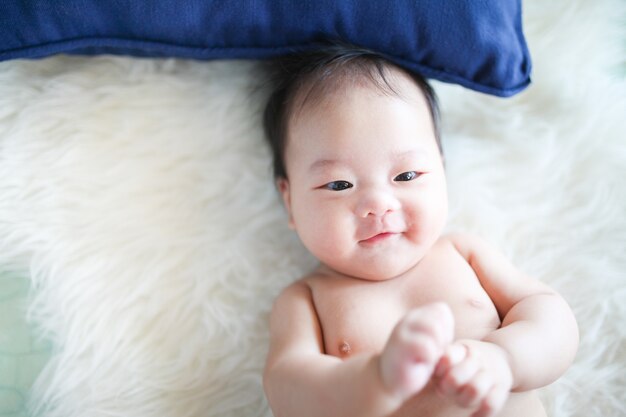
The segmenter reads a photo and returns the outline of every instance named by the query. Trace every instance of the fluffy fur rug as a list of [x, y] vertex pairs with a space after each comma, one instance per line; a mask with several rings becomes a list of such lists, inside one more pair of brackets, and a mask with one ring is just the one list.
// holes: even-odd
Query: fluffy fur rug
[[[262, 391], [261, 375], [267, 344], [267, 317], [274, 295], [314, 263], [286, 226], [286, 218], [271, 180], [269, 153], [263, 141], [260, 118], [266, 91], [260, 87], [257, 64], [249, 62], [199, 62], [102, 57], [56, 57], [38, 61], [0, 62], [0, 270], [26, 275], [32, 280], [28, 318], [42, 338], [53, 345], [51, 356], [34, 384], [28, 404], [29, 414], [50, 417], [270, 416]], [[625, 5], [623, 1], [535, 0], [525, 2], [526, 31], [534, 61], [534, 83], [527, 91], [512, 99], [492, 98], [454, 86], [435, 84], [442, 102], [451, 212], [449, 229], [474, 231], [499, 244], [517, 265], [558, 289], [572, 305], [581, 328], [581, 343], [576, 362], [560, 380], [541, 391], [550, 416], [626, 416], [626, 256], [626, 137]]]

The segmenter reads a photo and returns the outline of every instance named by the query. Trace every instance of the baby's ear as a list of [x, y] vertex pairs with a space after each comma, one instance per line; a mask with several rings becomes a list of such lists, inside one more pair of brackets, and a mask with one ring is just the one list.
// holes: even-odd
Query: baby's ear
[[279, 178], [276, 182], [277, 187], [282, 196], [283, 202], [288, 214], [288, 227], [295, 230], [295, 222], [294, 224], [291, 208], [291, 201], [290, 188], [289, 181], [285, 178]]

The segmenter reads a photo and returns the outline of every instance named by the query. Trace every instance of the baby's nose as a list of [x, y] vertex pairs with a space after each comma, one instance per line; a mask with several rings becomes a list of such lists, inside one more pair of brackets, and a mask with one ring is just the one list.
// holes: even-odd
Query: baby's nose
[[369, 216], [380, 217], [389, 212], [398, 210], [400, 207], [400, 203], [394, 195], [387, 191], [377, 190], [375, 191], [369, 192], [360, 199], [357, 209], [357, 215], [360, 217], [365, 218]]

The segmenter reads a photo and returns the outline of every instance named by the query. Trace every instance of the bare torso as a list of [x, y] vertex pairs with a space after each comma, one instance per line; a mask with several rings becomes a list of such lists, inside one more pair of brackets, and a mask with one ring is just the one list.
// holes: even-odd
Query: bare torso
[[[428, 255], [414, 268], [403, 276], [386, 281], [374, 282], [339, 275], [323, 268], [304, 280], [311, 290], [314, 305], [321, 326], [325, 353], [340, 358], [345, 358], [362, 353], [381, 352], [395, 325], [411, 309], [431, 302], [444, 301], [451, 307], [455, 320], [455, 339], [481, 339], [500, 326], [501, 320], [495, 307], [470, 266], [449, 241], [442, 237], [433, 247]], [[395, 416], [470, 416], [472, 411], [460, 408], [436, 394], [430, 385], [405, 405]], [[534, 391], [512, 394], [500, 415], [510, 417], [534, 417], [545, 416], [545, 412]]]

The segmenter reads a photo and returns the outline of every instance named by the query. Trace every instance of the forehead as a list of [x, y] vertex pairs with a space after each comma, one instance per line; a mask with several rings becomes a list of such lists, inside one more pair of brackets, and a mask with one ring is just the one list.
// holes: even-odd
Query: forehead
[[330, 105], [335, 101], [346, 97], [351, 92], [355, 90], [367, 91], [373, 95], [397, 97], [409, 101], [413, 100], [427, 102], [424, 92], [417, 84], [405, 71], [391, 65], [384, 65], [379, 69], [374, 66], [364, 68], [360, 67], [337, 70], [330, 74], [322, 73], [312, 75], [302, 83], [289, 101], [287, 113], [288, 117], [287, 124], [297, 120], [301, 113], [310, 111]]
[[302, 169], [318, 160], [329, 161], [333, 160], [371, 162], [384, 157], [394, 157], [410, 152], [426, 153], [436, 158], [439, 154], [429, 106], [420, 89], [410, 80], [398, 80], [396, 87], [402, 89], [398, 95], [382, 93], [370, 85], [361, 85], [334, 91], [322, 98], [304, 104], [299, 113], [293, 115], [289, 121], [285, 154], [285, 162], [293, 169]]
[[365, 146], [387, 147], [393, 153], [403, 152], [424, 142], [436, 144], [433, 123], [428, 102], [422, 91], [409, 76], [400, 71], [390, 73], [389, 80], [395, 92], [381, 91], [378, 87], [367, 81], [355, 82], [328, 90], [323, 96], [318, 92], [316, 98], [307, 100], [306, 89], [295, 103], [296, 109], [288, 119], [286, 157], [292, 156], [296, 150], [310, 153], [316, 148], [320, 148], [328, 153], [345, 149], [346, 153]]

